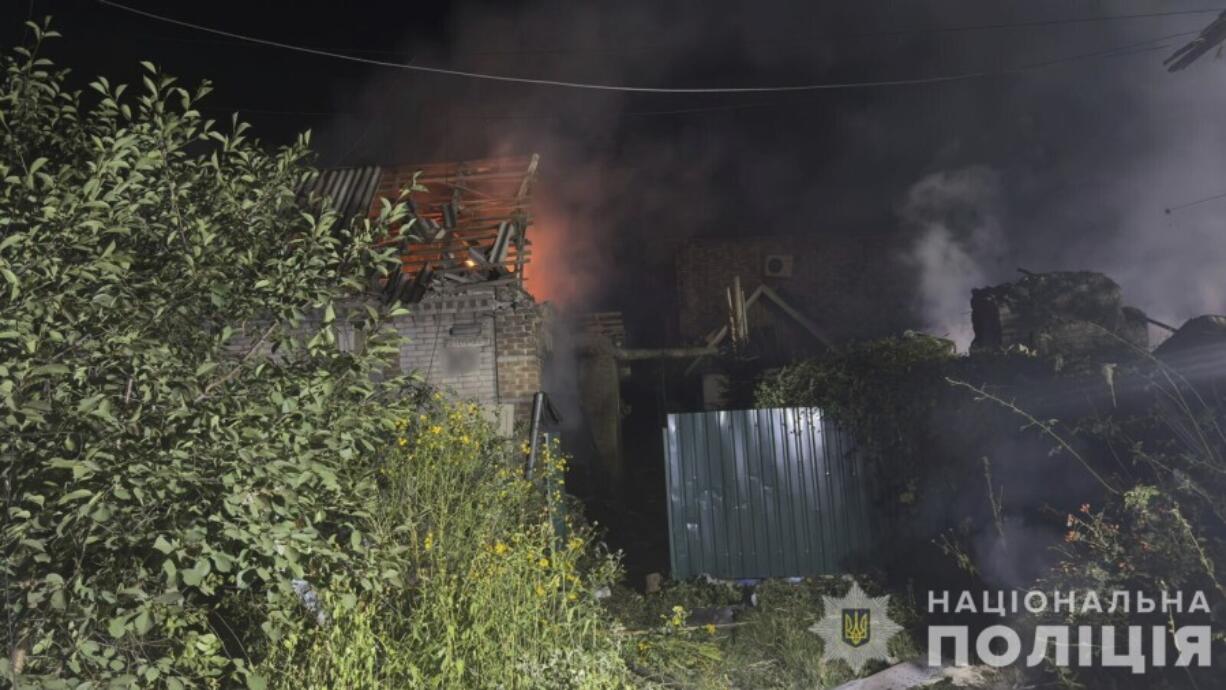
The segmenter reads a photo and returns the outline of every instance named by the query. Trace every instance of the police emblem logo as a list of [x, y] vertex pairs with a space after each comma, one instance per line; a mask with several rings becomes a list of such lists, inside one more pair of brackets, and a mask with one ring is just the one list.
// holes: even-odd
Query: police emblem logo
[[860, 647], [869, 642], [871, 637], [871, 610], [864, 608], [842, 609], [843, 624], [842, 633], [842, 641], [853, 647]]
[[857, 674], [868, 661], [889, 659], [888, 644], [891, 638], [901, 630], [900, 626], [888, 617], [888, 596], [870, 597], [854, 581], [844, 597], [823, 597], [824, 614], [809, 630], [821, 636], [824, 643], [823, 658], [827, 660], [843, 659]]

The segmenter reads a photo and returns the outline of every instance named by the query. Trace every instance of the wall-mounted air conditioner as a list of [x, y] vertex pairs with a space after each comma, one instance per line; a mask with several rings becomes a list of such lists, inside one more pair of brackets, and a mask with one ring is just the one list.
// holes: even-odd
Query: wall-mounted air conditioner
[[792, 276], [793, 270], [794, 259], [792, 255], [777, 254], [766, 255], [764, 263], [763, 271], [764, 277], [777, 278], [788, 278]]

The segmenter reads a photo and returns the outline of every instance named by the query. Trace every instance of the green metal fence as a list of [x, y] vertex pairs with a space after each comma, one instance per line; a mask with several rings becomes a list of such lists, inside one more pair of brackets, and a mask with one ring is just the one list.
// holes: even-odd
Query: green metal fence
[[799, 576], [844, 572], [848, 560], [872, 547], [874, 528], [869, 503], [869, 478], [852, 457], [850, 438], [815, 408], [782, 408], [669, 414], [664, 436], [672, 577], [678, 579], [704, 574], [723, 579]]

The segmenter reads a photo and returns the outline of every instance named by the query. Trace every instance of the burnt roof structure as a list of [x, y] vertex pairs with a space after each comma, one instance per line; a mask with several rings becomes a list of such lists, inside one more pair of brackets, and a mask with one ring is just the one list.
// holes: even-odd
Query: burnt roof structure
[[377, 216], [384, 200], [396, 201], [403, 189], [416, 187], [409, 199], [409, 218], [379, 245], [399, 244], [402, 263], [381, 285], [385, 301], [418, 302], [431, 292], [458, 292], [474, 285], [511, 285], [523, 289], [523, 269], [529, 258], [527, 231], [532, 222], [531, 199], [540, 156], [533, 156], [494, 158], [460, 162], [334, 169], [322, 171], [312, 184], [308, 192], [328, 197], [345, 221], [363, 214]]

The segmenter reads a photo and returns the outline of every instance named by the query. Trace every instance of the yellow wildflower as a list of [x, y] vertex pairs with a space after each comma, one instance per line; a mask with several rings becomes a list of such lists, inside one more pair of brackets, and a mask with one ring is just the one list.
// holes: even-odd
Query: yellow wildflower
[[543, 557], [538, 560], [538, 565], [543, 569], [549, 567], [550, 562], [548, 558]]
[[439, 425], [435, 425], [430, 428], [430, 433], [435, 434], [440, 434], [443, 432], [443, 428]]
[[399, 437], [397, 440], [398, 445], [402, 447], [407, 445], [408, 441], [407, 438], [403, 437]]
[[709, 635], [713, 635], [716, 634], [716, 627], [713, 623], [708, 623], [704, 628]]
[[434, 537], [432, 531], [429, 531], [426, 536], [423, 545], [425, 550], [428, 552], [432, 550], [434, 543]]
[[510, 548], [503, 542], [500, 541], [495, 544], [493, 549], [495, 554], [500, 555], [504, 555]]
[[538, 597], [544, 597], [546, 593], [544, 588], [540, 585], [535, 586], [535, 592]]

